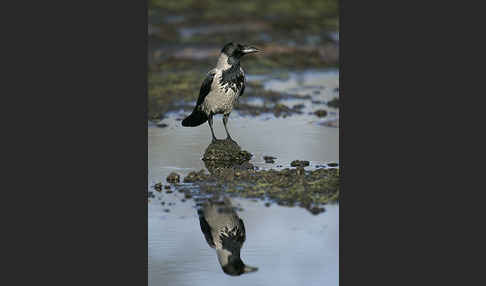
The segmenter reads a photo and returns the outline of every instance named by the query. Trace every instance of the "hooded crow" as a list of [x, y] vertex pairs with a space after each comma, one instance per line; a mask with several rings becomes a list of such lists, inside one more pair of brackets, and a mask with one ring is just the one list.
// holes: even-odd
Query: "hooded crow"
[[242, 219], [238, 217], [232, 206], [231, 202], [227, 197], [221, 202], [215, 202], [211, 200], [205, 202], [202, 210], [198, 211], [200, 222], [200, 227], [209, 246], [216, 249], [218, 260], [224, 272], [229, 275], [236, 276], [243, 274], [257, 271], [258, 267], [252, 267], [244, 264], [240, 257], [240, 251], [246, 237], [245, 228]]
[[217, 140], [215, 136], [212, 124], [212, 119], [215, 114], [223, 114], [223, 123], [228, 139], [232, 140], [227, 128], [228, 117], [236, 104], [239, 96], [243, 94], [245, 87], [245, 74], [240, 65], [240, 60], [244, 55], [260, 51], [259, 49], [230, 42], [224, 46], [215, 68], [209, 71], [201, 86], [199, 96], [195, 107], [191, 114], [182, 121], [182, 125], [192, 127], [198, 126], [208, 121], [211, 130], [213, 141]]

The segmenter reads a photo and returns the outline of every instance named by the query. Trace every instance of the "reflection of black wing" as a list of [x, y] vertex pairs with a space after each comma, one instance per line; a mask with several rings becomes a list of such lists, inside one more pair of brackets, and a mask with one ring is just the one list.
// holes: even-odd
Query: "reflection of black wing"
[[246, 233], [243, 221], [240, 217], [239, 219], [241, 227], [241, 242], [243, 245], [244, 240], [245, 242], [246, 237]]
[[210, 71], [207, 75], [203, 82], [201, 86], [199, 95], [196, 106], [197, 106], [201, 105], [204, 101], [205, 97], [209, 94], [214, 77], [215, 73], [215, 71]]
[[223, 249], [226, 249], [233, 253], [241, 248], [246, 238], [244, 225], [242, 220], [240, 219], [239, 218], [240, 224], [240, 225], [233, 228], [225, 231], [220, 234], [220, 237]]
[[211, 228], [206, 220], [203, 216], [199, 216], [201, 229], [204, 235], [206, 240], [210, 247], [215, 248], [215, 246], [211, 233]]

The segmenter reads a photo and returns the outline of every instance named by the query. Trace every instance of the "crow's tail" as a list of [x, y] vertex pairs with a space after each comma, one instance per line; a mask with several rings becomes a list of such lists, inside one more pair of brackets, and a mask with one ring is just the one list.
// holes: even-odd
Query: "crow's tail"
[[194, 109], [192, 113], [186, 118], [182, 121], [182, 126], [191, 127], [199, 126], [200, 125], [204, 123], [208, 120], [208, 116], [202, 111], [195, 109]]

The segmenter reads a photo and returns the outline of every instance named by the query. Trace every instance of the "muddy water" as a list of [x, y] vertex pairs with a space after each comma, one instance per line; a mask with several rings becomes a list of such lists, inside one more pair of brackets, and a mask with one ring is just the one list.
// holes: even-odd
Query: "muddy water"
[[[189, 199], [182, 203], [183, 194], [176, 192], [169, 194], [162, 191], [149, 200], [149, 224], [148, 243], [149, 267], [148, 271], [149, 285], [248, 285], [334, 285], [338, 285], [338, 243], [339, 205], [326, 205], [325, 212], [315, 216], [304, 209], [283, 207], [273, 204], [267, 208], [263, 202], [243, 199], [233, 199], [233, 203], [241, 206], [244, 210], [237, 213], [245, 223], [247, 238], [241, 252], [242, 260], [249, 265], [259, 267], [257, 272], [235, 277], [224, 274], [219, 264], [214, 250], [208, 246], [201, 231], [194, 201]], [[272, 114], [265, 114], [255, 117], [239, 115], [236, 111], [230, 115], [229, 130], [233, 138], [242, 148], [253, 154], [251, 163], [260, 168], [288, 168], [292, 160], [307, 160], [311, 162], [309, 168], [332, 162], [339, 162], [339, 128], [327, 126], [322, 123], [338, 120], [339, 111], [324, 104], [337, 95], [338, 75], [337, 70], [292, 72], [286, 80], [250, 76], [248, 80], [261, 81], [267, 89], [289, 94], [310, 95], [313, 99], [291, 99], [280, 102], [289, 106], [304, 104], [304, 114], [277, 118]], [[182, 128], [177, 118], [184, 117], [185, 112], [172, 114], [162, 121], [169, 127], [161, 128], [149, 123], [148, 134], [149, 187], [158, 181], [166, 185], [165, 179], [169, 173], [174, 171], [184, 176], [191, 171], [205, 168], [201, 158], [211, 139], [210, 131], [207, 124], [194, 128]], [[216, 136], [223, 139], [225, 135], [221, 117], [214, 119]], [[318, 118], [311, 112], [324, 108], [329, 114], [323, 118]], [[263, 155], [278, 157], [273, 164], [266, 164]], [[262, 99], [244, 99], [258, 103]]]

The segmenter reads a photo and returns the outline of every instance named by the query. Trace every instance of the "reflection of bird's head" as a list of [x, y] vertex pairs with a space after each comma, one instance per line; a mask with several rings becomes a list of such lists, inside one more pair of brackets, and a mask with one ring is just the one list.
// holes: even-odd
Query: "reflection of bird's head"
[[244, 264], [239, 255], [239, 250], [234, 254], [228, 251], [223, 249], [217, 251], [218, 259], [221, 265], [223, 271], [227, 274], [233, 276], [238, 276], [242, 274], [254, 272], [259, 268], [250, 266]]

